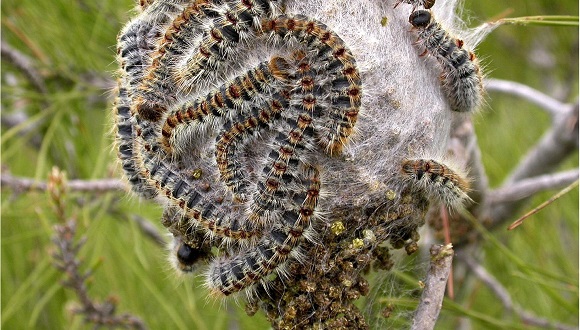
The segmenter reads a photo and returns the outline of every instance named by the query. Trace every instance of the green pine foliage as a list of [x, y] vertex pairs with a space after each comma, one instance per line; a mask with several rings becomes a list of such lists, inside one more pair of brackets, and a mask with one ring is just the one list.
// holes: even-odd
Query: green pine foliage
[[[2, 57], [2, 126], [1, 130], [2, 170], [17, 176], [46, 180], [53, 166], [63, 170], [69, 179], [119, 178], [121, 174], [112, 146], [111, 119], [114, 81], [116, 36], [121, 27], [132, 15], [133, 1], [92, 0], [4, 0], [2, 4], [2, 41], [30, 58], [46, 87], [45, 93], [34, 87], [21, 69]], [[78, 220], [77, 240], [82, 236], [88, 239], [80, 251], [81, 271], [93, 271], [87, 282], [90, 296], [100, 302], [114, 296], [118, 313], [130, 313], [140, 318], [152, 329], [225, 329], [236, 323], [240, 329], [262, 329], [270, 327], [262, 314], [249, 318], [234, 300], [216, 301], [207, 298], [200, 278], [177, 279], [166, 260], [167, 251], [143, 233], [131, 218], [137, 216], [147, 219], [165, 233], [159, 221], [161, 207], [117, 191], [99, 194], [70, 192], [63, 197], [65, 216]], [[540, 317], [571, 325], [578, 326], [578, 189], [575, 189], [513, 231], [498, 230], [483, 233], [484, 266], [502, 282], [518, 305]], [[53, 266], [53, 226], [62, 223], [47, 192], [20, 192], [3, 188], [1, 199], [1, 327], [8, 329], [89, 329], [80, 316], [72, 315], [71, 308], [79, 300], [72, 291], [62, 286], [63, 274]], [[505, 25], [495, 30], [477, 49], [489, 76], [521, 82], [568, 102], [578, 100], [578, 27]], [[487, 106], [474, 119], [484, 162], [492, 187], [497, 187], [519, 160], [551, 124], [546, 113], [524, 101], [503, 95], [487, 95]], [[462, 292], [453, 300], [445, 300], [438, 325], [440, 329], [457, 328], [461, 317], [470, 318], [474, 329], [533, 329], [515, 316], [506, 312], [491, 291], [481, 283], [475, 283], [471, 292]], [[511, 8], [510, 17], [538, 15], [578, 15], [577, 1], [512, 1], [467, 1], [465, 13], [474, 18], [469, 25], [474, 26]], [[414, 309], [419, 272], [397, 272], [394, 277], [411, 295], [392, 301], [397, 309]], [[548, 199], [554, 192], [546, 192], [535, 197], [521, 213]], [[361, 304], [384, 304], [386, 300], [375, 294], [372, 299], [361, 299]], [[578, 167], [577, 153], [563, 165], [562, 169]], [[24, 118], [18, 125], [9, 125], [4, 119], [13, 117]]]

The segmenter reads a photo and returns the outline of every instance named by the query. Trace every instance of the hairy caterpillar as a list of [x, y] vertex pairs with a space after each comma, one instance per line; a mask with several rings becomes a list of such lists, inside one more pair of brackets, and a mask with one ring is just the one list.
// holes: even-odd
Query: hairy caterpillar
[[318, 170], [310, 168], [303, 173], [302, 179], [309, 183], [307, 190], [296, 193], [292, 199], [304, 202], [293, 205], [294, 211], [283, 212], [281, 221], [274, 224], [268, 234], [255, 246], [231, 258], [222, 257], [213, 261], [206, 276], [206, 284], [213, 293], [227, 295], [248, 287], [254, 284], [273, 271], [277, 270], [283, 273], [283, 265], [287, 260], [291, 256], [300, 260], [300, 254], [297, 249], [303, 240], [309, 236], [310, 221], [314, 215], [317, 202], [320, 192], [320, 181], [318, 177]]
[[451, 169], [449, 166], [431, 159], [407, 159], [402, 162], [401, 168], [403, 175], [413, 182], [414, 185], [425, 192], [430, 197], [442, 203], [451, 209], [458, 209], [471, 199], [467, 194], [470, 190], [470, 185], [468, 180], [459, 171]]
[[[119, 37], [119, 50], [124, 86], [124, 100], [130, 99], [130, 112], [125, 105], [121, 117], [130, 129], [119, 126], [118, 140], [132, 148], [122, 159], [131, 168], [125, 173], [140, 178], [142, 186], [153, 189], [160, 200], [180, 215], [163, 222], [176, 237], [173, 249], [176, 266], [187, 273], [204, 254], [195, 246], [201, 230], [210, 244], [217, 247], [226, 242], [227, 254], [212, 261], [206, 276], [208, 285], [213, 292], [228, 295], [251, 286], [273, 271], [283, 272], [283, 265], [290, 256], [299, 258], [299, 245], [311, 236], [311, 221], [317, 217], [317, 206], [321, 189], [320, 168], [311, 162], [315, 153], [339, 154], [353, 131], [361, 103], [361, 82], [354, 58], [340, 37], [318, 21], [301, 15], [273, 15], [277, 3], [273, 1], [235, 1], [219, 4], [202, 1], [179, 5], [181, 12], [174, 12], [171, 21], [162, 23], [160, 27], [151, 27], [149, 14], [155, 7], [174, 6], [175, 2], [156, 0], [143, 11], [144, 17], [134, 20]], [[241, 41], [259, 38], [275, 45], [281, 39], [297, 48], [286, 56], [274, 56], [217, 87], [208, 87], [215, 75], [237, 51]], [[192, 100], [181, 101], [180, 91], [192, 92], [206, 88], [211, 92]], [[254, 151], [256, 159], [247, 159], [248, 150], [258, 138], [267, 141]], [[156, 33], [139, 34], [142, 28]]]
[[[184, 230], [180, 226], [187, 225], [187, 221], [181, 211], [178, 208], [170, 207], [164, 210], [162, 218], [162, 224], [174, 235], [169, 247], [169, 260], [174, 269], [178, 270], [183, 273], [191, 273], [198, 269], [201, 262], [207, 262], [212, 256], [211, 247], [213, 242], [207, 239], [206, 234], [202, 229], [189, 226]], [[182, 235], [181, 232], [187, 232], [186, 236]]]
[[414, 6], [412, 10], [415, 11], [416, 8], [420, 6], [424, 7], [425, 9], [429, 9], [435, 5], [436, 0], [397, 0], [397, 1], [394, 7], [395, 8], [402, 3], [410, 4]]
[[[170, 104], [176, 101], [177, 92], [181, 90], [190, 93], [194, 91], [194, 86], [203, 85], [213, 78], [228, 58], [235, 54], [235, 48], [242, 42], [253, 36], [259, 28], [260, 19], [270, 17], [277, 8], [275, 1], [236, 1], [218, 6], [210, 1], [200, 0], [191, 2], [173, 21], [160, 40], [158, 48], [152, 55], [152, 64], [147, 70], [141, 84], [137, 90], [137, 96], [134, 102], [134, 111], [139, 113], [145, 120], [156, 121], [160, 120]], [[188, 60], [183, 68], [175, 67], [184, 57]], [[187, 54], [192, 46], [198, 49], [191, 55]], [[199, 42], [194, 45], [191, 40]]]
[[135, 162], [138, 146], [135, 145], [135, 128], [132, 123], [130, 108], [130, 101], [127, 95], [126, 81], [120, 80], [118, 84], [117, 91], [118, 95], [116, 101], [114, 109], [115, 113], [115, 122], [117, 155], [120, 161], [126, 177], [131, 185], [134, 192], [147, 198], [152, 198], [156, 196], [157, 192], [155, 188], [149, 184], [147, 178], [141, 174]]
[[132, 186], [132, 190], [146, 198], [154, 198], [158, 193], [154, 186], [142, 174], [136, 161], [140, 158], [138, 145], [136, 139], [137, 132], [141, 130], [136, 123], [132, 111], [132, 100], [135, 90], [139, 85], [145, 70], [151, 62], [151, 52], [155, 49], [156, 41], [161, 31], [183, 7], [189, 0], [157, 1], [140, 1], [140, 6], [145, 11], [126, 25], [121, 31], [117, 39], [117, 59], [120, 65], [117, 94], [114, 117], [115, 121], [117, 153], [126, 176]]
[[477, 59], [474, 53], [464, 48], [463, 41], [453, 37], [435, 20], [429, 11], [423, 10], [413, 11], [408, 20], [413, 26], [418, 37], [417, 44], [421, 47], [425, 49], [422, 55], [428, 54], [434, 57], [439, 63], [442, 69], [441, 78], [442, 87], [446, 95], [452, 110], [460, 112], [471, 112], [477, 109], [482, 101], [483, 87], [481, 70]]

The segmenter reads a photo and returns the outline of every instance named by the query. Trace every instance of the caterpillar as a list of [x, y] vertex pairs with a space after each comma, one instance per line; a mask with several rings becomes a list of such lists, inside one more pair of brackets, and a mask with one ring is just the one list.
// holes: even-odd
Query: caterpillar
[[460, 209], [467, 202], [472, 201], [468, 194], [470, 187], [469, 182], [460, 171], [451, 169], [449, 166], [431, 159], [407, 159], [402, 162], [401, 167], [402, 174], [415, 185], [414, 186], [423, 191], [430, 197], [440, 202], [451, 209]]
[[134, 92], [143, 76], [145, 70], [151, 62], [151, 53], [155, 48], [157, 38], [164, 27], [171, 22], [173, 16], [179, 12], [189, 0], [174, 0], [172, 1], [141, 1], [140, 5], [144, 11], [139, 16], [132, 20], [122, 29], [117, 38], [117, 60], [120, 66], [117, 90], [117, 96], [114, 108], [115, 129], [117, 154], [127, 179], [132, 186], [133, 191], [146, 198], [153, 198], [159, 194], [155, 188], [140, 172], [139, 167], [135, 160], [139, 158], [136, 138], [137, 131], [141, 129], [136, 125], [132, 110], [132, 100]]
[[[154, 190], [159, 201], [178, 214], [163, 223], [175, 237], [172, 255], [177, 268], [189, 272], [202, 254], [196, 244], [202, 232], [208, 243], [226, 253], [212, 260], [206, 275], [206, 282], [211, 291], [221, 295], [229, 295], [252, 286], [274, 271], [283, 272], [285, 262], [291, 257], [300, 259], [300, 245], [313, 237], [311, 223], [318, 215], [322, 170], [314, 161], [314, 154], [339, 155], [353, 132], [361, 104], [362, 86], [355, 60], [341, 38], [322, 23], [303, 15], [275, 15], [278, 1], [246, 0], [224, 2], [198, 1], [180, 5], [181, 11], [172, 12], [172, 21], [162, 23], [162, 28], [152, 27], [150, 15], [154, 8], [175, 5], [174, 1], [157, 0], [145, 8], [142, 18], [136, 18], [121, 34], [118, 45], [119, 59], [124, 80], [122, 119], [125, 126], [119, 126], [118, 141], [130, 147], [121, 160], [127, 164], [126, 176], [138, 177], [140, 185]], [[228, 64], [238, 49], [255, 38], [275, 45], [282, 40], [296, 48], [290, 54], [273, 56], [220, 85], [212, 81]], [[142, 29], [159, 32], [133, 38]], [[192, 100], [183, 95], [205, 94]], [[136, 53], [131, 49], [146, 45]]]
[[137, 9], [142, 11], [148, 7], [154, 0], [139, 0], [137, 7]]
[[117, 155], [123, 169], [126, 177], [134, 192], [146, 198], [154, 198], [157, 194], [157, 190], [149, 184], [147, 178], [140, 173], [135, 161], [136, 154], [135, 135], [135, 128], [131, 122], [130, 103], [127, 93], [126, 82], [119, 80], [117, 90], [118, 95], [115, 102], [114, 111], [116, 138]]
[[[169, 259], [172, 266], [181, 273], [191, 273], [197, 270], [200, 264], [209, 260], [212, 256], [211, 247], [213, 242], [207, 239], [205, 232], [199, 228], [189, 227], [184, 230], [178, 227], [187, 223], [187, 220], [178, 208], [170, 207], [164, 210], [162, 217], [162, 224], [173, 234], [173, 238], [169, 246]], [[182, 232], [188, 233], [185, 236], [180, 233]]]
[[149, 4], [145, 3], [146, 9], [138, 16], [131, 21], [122, 29], [117, 38], [117, 60], [120, 65], [119, 74], [128, 81], [125, 85], [128, 91], [128, 96], [133, 100], [135, 91], [143, 78], [146, 68], [151, 65], [152, 55], [157, 46], [158, 40], [161, 35], [163, 30], [172, 22], [173, 16], [183, 10], [183, 6], [187, 4], [188, 0], [174, 0], [172, 1], [156, 1]]
[[435, 5], [436, 0], [397, 0], [397, 1], [394, 7], [395, 8], [402, 3], [404, 3], [409, 4], [413, 6], [412, 11], [414, 11], [417, 7], [421, 6], [426, 9], [429, 9]]
[[229, 295], [254, 284], [276, 269], [283, 274], [283, 266], [290, 256], [300, 260], [300, 254], [296, 248], [309, 236], [311, 218], [315, 215], [315, 209], [320, 192], [320, 182], [318, 170], [314, 168], [308, 168], [302, 176], [302, 180], [308, 181], [307, 189], [296, 193], [291, 199], [295, 201], [292, 206], [292, 210], [285, 211], [280, 222], [276, 223], [269, 232], [257, 245], [231, 258], [221, 257], [212, 262], [206, 276], [206, 285], [214, 295]]
[[472, 112], [477, 109], [482, 102], [483, 89], [482, 80], [482, 75], [478, 60], [474, 53], [464, 48], [463, 40], [452, 37], [433, 17], [429, 11], [421, 10], [412, 12], [409, 19], [418, 37], [417, 42], [418, 47], [424, 48], [422, 55], [428, 54], [432, 56], [439, 62], [441, 69], [441, 80], [442, 88], [448, 99], [451, 109], [458, 112]]
[[[176, 101], [178, 91], [189, 93], [195, 92], [194, 86], [204, 86], [206, 81], [210, 81], [221, 68], [227, 59], [236, 54], [235, 49], [240, 43], [253, 36], [259, 27], [256, 23], [263, 17], [270, 17], [277, 7], [274, 1], [236, 1], [218, 6], [210, 1], [198, 0], [190, 3], [173, 21], [162, 37], [156, 50], [152, 55], [153, 59], [137, 91], [137, 96], [134, 101], [134, 112], [138, 112], [145, 120], [156, 121], [161, 120], [169, 104]], [[188, 54], [192, 45], [192, 40], [199, 42], [194, 46], [198, 50], [187, 58]], [[175, 67], [185, 56], [188, 60], [183, 68]]]

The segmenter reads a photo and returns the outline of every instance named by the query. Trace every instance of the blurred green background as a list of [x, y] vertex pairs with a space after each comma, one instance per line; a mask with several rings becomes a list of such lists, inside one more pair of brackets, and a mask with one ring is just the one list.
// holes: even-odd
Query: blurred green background
[[[45, 180], [54, 165], [65, 171], [70, 179], [121, 177], [112, 148], [111, 120], [112, 76], [117, 67], [115, 60], [116, 34], [132, 15], [133, 2], [129, 0], [52, 0], [4, 0], [2, 4], [2, 41], [31, 58], [45, 81], [47, 93], [39, 93], [12, 63], [2, 60], [2, 169], [15, 175]], [[207, 300], [199, 278], [176, 281], [166, 261], [166, 252], [144, 234], [130, 217], [135, 215], [146, 218], [159, 227], [160, 207], [119, 193], [93, 194], [72, 193], [66, 196], [66, 215], [78, 219], [79, 232], [88, 239], [80, 253], [85, 269], [95, 269], [88, 286], [91, 296], [100, 301], [112, 295], [118, 300], [118, 311], [131, 313], [142, 318], [151, 329], [262, 329], [270, 327], [261, 314], [251, 318], [231, 300], [226, 303]], [[508, 233], [502, 228], [492, 233], [498, 242], [488, 240], [483, 244], [484, 266], [502, 282], [516, 303], [537, 316], [578, 326], [578, 189], [575, 189], [514, 231]], [[1, 254], [1, 326], [7, 329], [87, 329], [81, 317], [72, 315], [69, 309], [78, 298], [61, 284], [62, 274], [53, 267], [51, 258], [53, 227], [58, 221], [46, 192], [18, 194], [2, 189]], [[577, 101], [578, 93], [578, 27], [502, 26], [495, 30], [477, 49], [489, 77], [512, 80], [526, 84], [565, 102]], [[487, 96], [488, 106], [474, 118], [484, 161], [492, 186], [497, 186], [550, 125], [550, 117], [541, 109], [514, 97], [493, 93]], [[469, 317], [474, 329], [532, 329], [512, 314], [506, 313], [496, 297], [483, 285], [476, 281], [470, 292], [462, 292], [455, 301], [445, 304], [437, 328], [442, 329], [458, 328], [460, 317]], [[498, 2], [467, 0], [464, 13], [470, 18], [471, 28], [510, 10], [509, 17], [535, 15], [578, 15], [578, 1], [538, 1], [510, 0]], [[411, 298], [421, 277], [413, 265], [392, 280], [401, 282], [402, 288], [376, 289], [371, 298], [361, 299], [361, 305], [382, 304], [384, 295], [406, 290], [402, 295]], [[535, 197], [521, 213], [549, 198], [555, 192], [546, 192]], [[578, 167], [578, 153], [563, 164], [562, 169]], [[368, 319], [376, 327], [386, 325], [377, 314]], [[372, 307], [370, 313], [379, 314], [383, 307]], [[405, 310], [405, 299], [395, 309]]]

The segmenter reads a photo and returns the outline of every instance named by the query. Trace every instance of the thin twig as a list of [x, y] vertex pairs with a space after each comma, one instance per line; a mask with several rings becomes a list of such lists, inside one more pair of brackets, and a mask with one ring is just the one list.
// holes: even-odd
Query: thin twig
[[76, 231], [76, 221], [70, 220], [64, 224], [55, 226], [55, 230], [56, 234], [53, 241], [58, 250], [52, 255], [56, 262], [55, 266], [65, 274], [67, 278], [63, 283], [64, 286], [69, 288], [76, 293], [80, 304], [72, 309], [74, 313], [84, 315], [86, 322], [94, 324], [98, 326], [117, 327], [136, 329], [146, 329], [145, 325], [141, 319], [130, 314], [115, 315], [116, 305], [115, 299], [111, 298], [102, 303], [94, 302], [89, 296], [86, 282], [92, 273], [89, 271], [83, 273], [80, 269], [81, 261], [77, 259], [77, 253], [83, 245], [85, 240], [83, 239], [75, 243], [74, 238]]
[[574, 188], [578, 186], [578, 180], [577, 180], [571, 184], [567, 187], [562, 190], [548, 200], [532, 210], [521, 217], [512, 223], [508, 228], [508, 230], [512, 230], [522, 224], [525, 219], [538, 212], [556, 200], [570, 191]]
[[494, 91], [506, 93], [513, 95], [518, 96], [535, 104], [547, 111], [553, 116], [564, 113], [566, 108], [570, 108], [570, 105], [561, 102], [549, 96], [526, 85], [512, 81], [497, 79], [485, 79], [485, 87], [487, 91]]
[[480, 148], [479, 148], [474, 126], [471, 117], [457, 117], [454, 119], [453, 126], [447, 146], [447, 151], [454, 159], [465, 163], [465, 167], [468, 171], [472, 190], [468, 194], [474, 203], [469, 208], [484, 204], [484, 200], [487, 196], [486, 192], [489, 186], [488, 179], [483, 165]]
[[541, 175], [532, 178], [524, 179], [510, 185], [502, 187], [490, 192], [489, 202], [491, 207], [493, 208], [495, 204], [498, 204], [515, 201], [530, 197], [539, 192], [549, 190], [562, 188], [578, 180], [579, 174], [578, 169], [571, 170], [552, 174]]
[[[451, 244], [450, 228], [449, 219], [449, 214], [446, 208], [442, 204], [440, 207], [440, 211], [443, 227], [444, 236], [444, 240], [446, 245]], [[454, 290], [453, 275], [453, 270], [451, 265], [450, 274], [452, 275], [448, 277], [447, 286], [447, 290], [449, 298], [453, 300], [455, 296]]]
[[[70, 191], [102, 193], [119, 191], [117, 192], [127, 192], [128, 190], [127, 186], [120, 180], [116, 179], [99, 179], [95, 180], [71, 180], [67, 182], [67, 189]], [[17, 177], [7, 173], [2, 173], [0, 176], [0, 181], [2, 188], [10, 188], [18, 192], [37, 191], [45, 191], [48, 189], [47, 182], [43, 181], [39, 181], [29, 178]]]
[[433, 245], [430, 250], [431, 258], [431, 264], [427, 276], [424, 288], [419, 305], [413, 318], [411, 330], [424, 330], [433, 329], [438, 318], [439, 313], [441, 309], [447, 281], [450, 271], [454, 252], [451, 244], [446, 245]]
[[565, 330], [578, 329], [575, 327], [568, 325], [541, 318], [525, 310], [518, 306], [513, 302], [509, 293], [501, 283], [489, 273], [487, 271], [484, 267], [479, 264], [468, 254], [462, 254], [460, 257], [476, 276], [478, 278], [498, 297], [505, 309], [514, 313], [526, 324], [537, 326], [543, 328], [551, 328], [561, 330]]
[[[554, 123], [552, 127], [543, 137], [527, 154], [520, 162], [503, 184], [501, 189], [512, 186], [513, 184], [522, 180], [551, 172], [573, 153], [578, 150], [578, 104], [575, 104], [574, 109], [568, 109], [565, 114], [559, 115], [554, 119]], [[483, 217], [489, 220], [489, 229], [500, 225], [503, 221], [512, 217], [526, 199], [521, 200], [504, 203], [501, 204], [497, 203], [491, 208], [488, 203]]]
[[51, 61], [41, 48], [23, 31], [14, 22], [11, 16], [5, 16], [2, 21], [2, 25], [6, 27], [8, 31], [12, 32], [15, 36], [17, 38], [29, 49], [33, 56], [37, 58], [43, 65], [47, 66], [51, 66]]
[[18, 107], [20, 108], [9, 113], [7, 111], [0, 116], [0, 123], [6, 128], [5, 133], [14, 127], [21, 125], [21, 126], [18, 130], [18, 136], [28, 136], [27, 138], [30, 142], [33, 147], [40, 149], [42, 142], [42, 137], [37, 130], [39, 126], [39, 122], [31, 119], [22, 107]]
[[148, 237], [150, 238], [161, 247], [166, 247], [167, 242], [163, 235], [159, 231], [151, 222], [138, 215], [131, 215], [130, 218], [133, 221], [138, 225], [140, 230]]
[[12, 47], [7, 43], [3, 39], [0, 42], [0, 51], [2, 58], [10, 62], [17, 68], [23, 72], [23, 73], [37, 90], [43, 94], [47, 92], [47, 88], [43, 80], [41, 74], [37, 71], [32, 62], [28, 57]]
[[527, 154], [510, 175], [506, 182], [511, 183], [541, 174], [549, 173], [561, 163], [565, 159], [578, 149], [578, 125], [579, 113], [578, 102], [572, 107], [568, 107], [564, 113], [556, 117], [550, 130], [546, 132], [542, 138]]
[[91, 271], [82, 272], [80, 268], [82, 263], [76, 256], [86, 240], [84, 237], [75, 242], [76, 228], [76, 218], [67, 218], [66, 209], [67, 182], [65, 173], [54, 167], [48, 177], [47, 188], [50, 198], [54, 205], [54, 210], [60, 224], [55, 226], [55, 233], [53, 240], [57, 250], [52, 254], [55, 263], [55, 267], [66, 275], [66, 279], [62, 285], [69, 288], [78, 296], [80, 304], [72, 309], [73, 313], [83, 315], [86, 321], [97, 326], [120, 327], [136, 329], [145, 329], [145, 325], [139, 318], [129, 314], [115, 315], [117, 302], [113, 297], [102, 303], [94, 302], [89, 296], [86, 281], [91, 276]]

